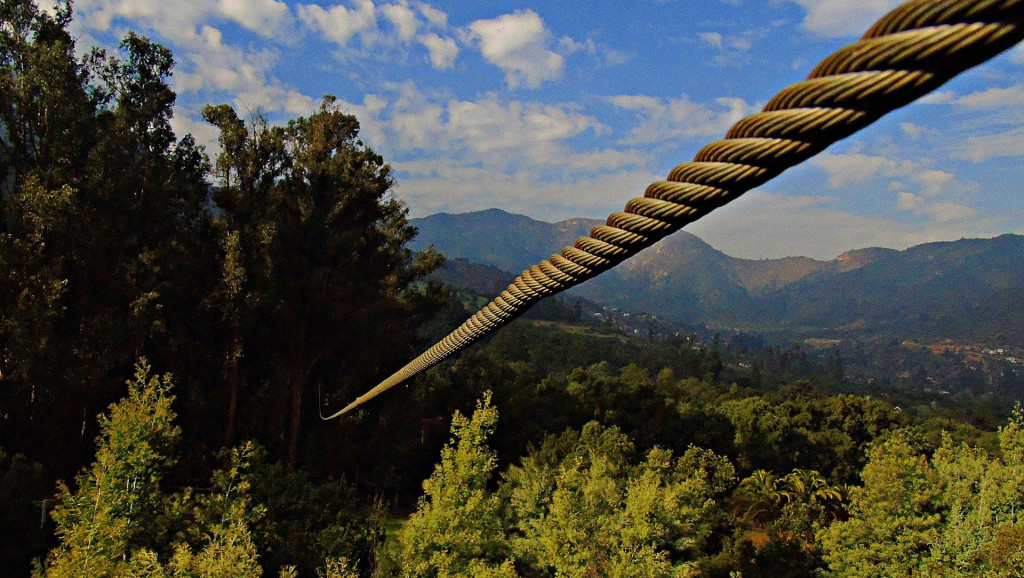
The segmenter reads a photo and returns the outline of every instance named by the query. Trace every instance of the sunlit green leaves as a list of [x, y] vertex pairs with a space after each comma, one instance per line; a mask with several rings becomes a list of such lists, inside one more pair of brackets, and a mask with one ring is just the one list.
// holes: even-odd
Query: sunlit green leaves
[[956, 443], [948, 436], [930, 457], [917, 437], [901, 431], [873, 447], [863, 472], [864, 486], [851, 492], [850, 520], [836, 524], [821, 533], [820, 538], [829, 566], [834, 576], [948, 575], [963, 576], [1018, 576], [1024, 569], [1024, 552], [1019, 541], [1024, 523], [1020, 512], [1024, 504], [1023, 469], [1019, 459], [1019, 449], [1023, 441], [1019, 410], [1000, 432], [1001, 456], [991, 456], [979, 449]]
[[497, 462], [494, 453], [487, 447], [487, 441], [497, 422], [498, 414], [486, 394], [469, 419], [457, 412], [452, 420], [452, 440], [442, 451], [441, 460], [431, 477], [423, 483], [425, 493], [416, 511], [402, 529], [398, 537], [401, 576], [436, 576], [440, 578], [463, 576], [515, 576], [511, 564], [506, 558], [507, 548], [500, 518], [498, 498], [487, 486]]

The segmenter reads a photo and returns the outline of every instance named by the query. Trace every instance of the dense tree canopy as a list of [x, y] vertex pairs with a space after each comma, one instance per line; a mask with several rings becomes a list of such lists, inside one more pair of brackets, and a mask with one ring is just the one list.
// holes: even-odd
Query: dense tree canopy
[[1024, 471], [1024, 413], [1018, 408], [1011, 420], [999, 432], [999, 454], [993, 456], [978, 448], [955, 442], [947, 435], [936, 449], [914, 432], [899, 432], [873, 447], [862, 475], [864, 486], [851, 491], [850, 520], [831, 525], [820, 537], [832, 576], [946, 575], [951, 576], [1024, 576], [1024, 521], [1021, 514], [1024, 503], [1024, 488], [1020, 485]]

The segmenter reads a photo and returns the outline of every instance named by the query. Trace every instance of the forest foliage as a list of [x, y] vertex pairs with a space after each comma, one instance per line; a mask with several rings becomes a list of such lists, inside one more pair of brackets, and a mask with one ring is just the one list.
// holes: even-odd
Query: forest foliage
[[117, 51], [80, 51], [69, 33], [70, 4], [41, 12], [32, 0], [0, 0], [0, 574], [15, 576], [753, 576], [1022, 575], [1024, 415], [991, 395], [944, 395], [912, 388], [872, 389], [847, 381], [840, 354], [815, 358], [799, 348], [668, 335], [627, 336], [613, 327], [578, 323], [578, 312], [554, 300], [535, 319], [516, 322], [490, 340], [341, 420], [323, 423], [314, 416], [356, 395], [465, 316], [465, 296], [424, 280], [444, 257], [407, 248], [414, 235], [387, 162], [359, 139], [359, 122], [329, 96], [308, 116], [273, 125], [257, 115], [245, 120], [228, 105], [208, 106], [202, 116], [219, 130], [221, 149], [213, 160], [190, 138], [171, 131], [173, 58], [168, 49], [130, 32]]

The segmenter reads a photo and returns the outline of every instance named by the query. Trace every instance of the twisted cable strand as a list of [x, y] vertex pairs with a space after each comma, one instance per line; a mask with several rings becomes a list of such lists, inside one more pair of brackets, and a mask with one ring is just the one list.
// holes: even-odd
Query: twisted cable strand
[[666, 179], [649, 185], [643, 197], [634, 199], [570, 247], [521, 273], [507, 289], [445, 338], [327, 420], [344, 413], [441, 362], [515, 319], [543, 297], [556, 294], [595, 276], [801, 162], [895, 110], [932, 91], [960, 73], [1004, 51], [1024, 38], [1024, 0], [913, 0], [898, 7], [874, 24], [859, 41], [843, 48], [823, 60], [805, 80], [782, 90], [759, 112], [737, 122], [723, 139], [704, 146], [691, 162], [675, 166]]

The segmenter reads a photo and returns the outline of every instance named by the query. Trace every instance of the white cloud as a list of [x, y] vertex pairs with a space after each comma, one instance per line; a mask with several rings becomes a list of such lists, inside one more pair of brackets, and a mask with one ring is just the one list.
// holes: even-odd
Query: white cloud
[[987, 237], [1005, 230], [1006, 224], [1001, 220], [981, 218], [973, 209], [952, 203], [929, 204], [925, 199], [901, 196], [902, 210], [919, 211], [930, 218], [924, 222], [906, 222], [893, 218], [870, 217], [831, 208], [829, 199], [824, 197], [771, 193], [755, 190], [685, 228], [728, 255], [747, 258], [777, 258], [798, 255], [822, 259], [832, 259], [846, 251], [868, 247], [883, 247], [902, 249], [924, 243], [970, 237]]
[[626, 144], [648, 144], [686, 138], [714, 136], [723, 136], [728, 128], [737, 121], [754, 111], [754, 107], [741, 99], [724, 97], [715, 99], [713, 103], [697, 103], [684, 96], [678, 99], [661, 99], [640, 95], [622, 95], [609, 98], [615, 106], [628, 110], [635, 111], [642, 120], [639, 126], [633, 129], [623, 141]]
[[814, 158], [811, 162], [828, 173], [827, 185], [831, 188], [838, 188], [846, 185], [863, 183], [880, 175], [895, 176], [899, 174], [897, 161], [886, 157], [856, 153], [844, 154], [833, 154], [823, 153]]
[[949, 104], [956, 100], [957, 96], [955, 92], [946, 90], [937, 90], [929, 93], [915, 101], [915, 104], [921, 105], [926, 104], [940, 105], [943, 104]]
[[1024, 83], [1005, 88], [995, 87], [965, 95], [952, 102], [956, 105], [971, 110], [987, 110], [1008, 107], [1018, 108], [1024, 104]]
[[191, 71], [177, 74], [176, 89], [183, 91], [198, 91], [204, 89], [213, 89], [229, 91], [236, 91], [261, 81], [263, 77], [263, 71], [271, 67], [274, 59], [272, 53], [244, 53], [240, 50], [224, 44], [221, 31], [211, 26], [203, 26], [196, 38], [202, 44], [194, 44], [195, 51], [190, 53]]
[[470, 211], [496, 206], [546, 219], [580, 216], [581, 206], [599, 214], [621, 209], [630, 197], [641, 195], [647, 184], [657, 178], [645, 168], [653, 162], [644, 152], [602, 146], [580, 151], [569, 142], [583, 134], [605, 135], [610, 130], [593, 117], [579, 112], [574, 106], [510, 100], [489, 93], [473, 100], [451, 99], [424, 93], [410, 82], [393, 88], [397, 93], [388, 107], [373, 120], [383, 131], [374, 145], [380, 151], [395, 150], [402, 153], [390, 157], [398, 176], [400, 195], [417, 215], [441, 211]]
[[917, 140], [921, 137], [925, 130], [924, 128], [916, 124], [909, 122], [901, 122], [900, 127], [901, 131], [909, 138], [913, 140]]
[[420, 103], [399, 109], [396, 113], [396, 134], [404, 148], [442, 149], [446, 155], [466, 155], [470, 158], [494, 166], [553, 166], [568, 169], [569, 150], [564, 146], [564, 141], [588, 131], [603, 132], [608, 130], [594, 118], [559, 106], [517, 101], [501, 102], [494, 96], [472, 101], [452, 100], [443, 106]]
[[523, 87], [537, 89], [546, 81], [560, 79], [564, 66], [564, 58], [550, 49], [553, 37], [538, 14], [530, 9], [504, 15], [494, 19], [473, 21], [469, 27], [469, 38], [480, 50], [484, 58], [504, 71], [506, 84], [512, 89]]
[[909, 211], [921, 216], [925, 216], [937, 223], [944, 225], [956, 221], [963, 221], [976, 217], [979, 213], [976, 209], [964, 205], [951, 202], [932, 202], [922, 196], [903, 191], [898, 194], [897, 210]]
[[916, 183], [920, 189], [921, 194], [932, 197], [944, 194], [956, 194], [975, 191], [978, 185], [971, 183], [961, 183], [953, 173], [930, 168], [925, 162], [858, 153], [834, 154], [824, 153], [815, 157], [811, 162], [828, 173], [827, 185], [831, 188], [835, 189], [850, 185], [860, 185], [876, 179], [898, 179]]
[[[731, 35], [727, 36], [717, 32], [707, 31], [698, 33], [698, 38], [706, 44], [720, 51], [728, 51], [733, 54], [745, 52], [749, 51], [753, 44], [752, 39], [758, 35], [756, 31], [751, 31], [741, 36]], [[726, 59], [719, 62], [724, 64], [729, 60]]]
[[749, 38], [741, 37], [728, 37], [728, 46], [733, 49], [738, 51], [745, 52], [750, 50], [752, 46], [752, 42]]
[[397, 95], [381, 119], [386, 125], [388, 147], [403, 151], [410, 157], [457, 158], [469, 164], [491, 166], [503, 170], [548, 169], [555, 173], [594, 167], [598, 157], [612, 169], [637, 163], [635, 157], [626, 158], [605, 150], [571, 151], [565, 141], [589, 132], [598, 135], [609, 133], [609, 129], [592, 116], [581, 113], [572, 105], [560, 105], [504, 99], [490, 93], [473, 100], [447, 98], [441, 95], [424, 94], [412, 82], [393, 87]]
[[213, 158], [219, 147], [218, 136], [219, 138], [219, 130], [213, 125], [200, 118], [196, 118], [186, 114], [176, 114], [171, 121], [171, 126], [175, 134], [179, 138], [183, 137], [187, 134], [191, 134], [194, 138], [196, 143], [206, 148], [208, 154]]
[[722, 34], [715, 32], [702, 32], [697, 35], [701, 40], [707, 44], [720, 50], [724, 48], [724, 38]]
[[930, 167], [933, 161], [925, 159], [917, 160], [903, 159], [857, 153], [837, 154], [825, 153], [814, 159], [812, 164], [828, 172], [827, 186], [833, 189], [848, 189], [860, 194], [867, 192], [879, 194], [887, 190], [895, 195], [894, 208], [898, 211], [909, 213], [918, 218], [914, 224], [918, 233], [927, 230], [929, 235], [942, 237], [941, 231], [957, 230], [966, 235], [979, 235], [991, 230], [981, 217], [978, 209], [965, 203], [975, 198], [981, 186], [973, 181], [961, 181], [954, 173]]
[[388, 127], [398, 147], [404, 151], [420, 149], [425, 150], [430, 149], [440, 137], [446, 141], [450, 139], [446, 125], [446, 110], [443, 105], [422, 101], [414, 106], [404, 105], [400, 102], [392, 108], [390, 120]]
[[950, 129], [943, 129], [941, 138], [933, 138], [937, 145], [943, 146], [950, 157], [980, 163], [995, 158], [1024, 156], [1024, 116], [1020, 109], [1024, 106], [1024, 82], [1006, 87], [991, 87], [961, 95], [953, 91], [944, 91], [930, 95], [920, 101], [928, 104], [954, 106], [963, 119], [960, 127], [963, 137], [949, 139]]
[[872, 24], [893, 8], [903, 3], [903, 0], [789, 0], [804, 8], [808, 13], [802, 25], [811, 32], [821, 36], [830, 37], [859, 36]]
[[1024, 126], [993, 134], [978, 136], [971, 136], [967, 138], [961, 151], [956, 153], [956, 158], [967, 159], [977, 164], [993, 158], [1006, 157], [1019, 157], [1024, 156]]
[[416, 4], [416, 8], [426, 20], [436, 27], [443, 29], [447, 28], [448, 24], [448, 17], [446, 13], [441, 10], [424, 3], [420, 2]]
[[597, 45], [591, 38], [583, 42], [579, 42], [570, 37], [566, 36], [559, 39], [558, 46], [561, 50], [563, 54], [571, 54], [577, 52], [583, 52], [589, 54], [597, 54]]
[[596, 119], [548, 105], [513, 101], [505, 105], [495, 100], [487, 99], [478, 101], [454, 101], [449, 104], [448, 109], [450, 134], [456, 143], [464, 143], [479, 152], [486, 152], [520, 148], [524, 145], [551, 143], [560, 141], [597, 126]]
[[1011, 61], [1017, 64], [1024, 64], [1024, 45], [1018, 44], [1011, 49], [1010, 50], [1010, 57]]
[[922, 197], [904, 191], [898, 193], [898, 197], [897, 210], [914, 210], [918, 209], [923, 205], [923, 201]]
[[406, 3], [384, 5], [381, 9], [385, 16], [395, 27], [399, 38], [404, 42], [408, 43], [414, 38], [420, 26], [420, 22], [417, 17], [415, 12]]
[[202, 92], [206, 94], [217, 91], [231, 95], [235, 107], [241, 110], [284, 111], [291, 114], [307, 114], [313, 111], [316, 103], [313, 99], [285, 86], [278, 81], [269, 77], [269, 70], [273, 68], [278, 59], [278, 54], [272, 51], [255, 52], [243, 50], [223, 43], [223, 37], [219, 30], [210, 26], [203, 26], [191, 48], [185, 52], [185, 67], [173, 79], [175, 89], [180, 92]]
[[110, 31], [115, 21], [129, 22], [134, 28], [139, 26], [158, 32], [161, 36], [176, 41], [188, 41], [195, 36], [199, 23], [217, 11], [215, 0], [201, 0], [185, 3], [174, 3], [161, 0], [77, 0], [74, 6], [76, 18], [81, 19], [87, 28], [103, 32]]
[[624, 64], [632, 59], [632, 55], [621, 51], [616, 50], [605, 45], [596, 43], [593, 39], [589, 38], [581, 42], [567, 36], [558, 39], [558, 43], [559, 54], [566, 56], [576, 53], [583, 53], [588, 55], [597, 57], [599, 62], [604, 66], [616, 66]]
[[823, 259], [831, 259], [851, 249], [873, 246], [906, 247], [906, 227], [898, 222], [846, 213], [829, 208], [827, 199], [805, 195], [772, 194], [760, 191], [752, 191], [687, 227], [687, 231], [697, 235], [713, 246], [729, 255], [746, 258], [778, 258], [797, 255]]
[[450, 38], [442, 37], [435, 33], [428, 33], [419, 37], [418, 40], [423, 46], [427, 48], [430, 61], [434, 68], [440, 70], [447, 69], [452, 67], [459, 53], [459, 49], [454, 39]]
[[937, 196], [946, 192], [952, 191], [956, 191], [958, 186], [957, 180], [954, 174], [939, 170], [933, 169], [925, 169], [921, 168], [914, 171], [913, 180], [921, 186], [922, 193], [927, 196]]
[[218, 5], [218, 10], [220, 14], [240, 24], [249, 30], [268, 37], [280, 37], [281, 33], [292, 29], [293, 19], [291, 12], [285, 3], [274, 0], [219, 0]]
[[632, 61], [635, 55], [630, 53], [606, 47], [601, 47], [600, 52], [602, 57], [602, 61], [605, 66], [619, 66]]
[[315, 30], [331, 41], [341, 46], [345, 46], [356, 34], [374, 30], [377, 26], [376, 9], [371, 0], [355, 0], [353, 9], [337, 3], [326, 10], [319, 5], [297, 5], [298, 16], [306, 25]]
[[[412, 216], [423, 216], [439, 212], [464, 212], [496, 207], [515, 213], [528, 215], [541, 220], [552, 221], [581, 217], [603, 218], [612, 212], [621, 210], [630, 198], [641, 196], [646, 185], [660, 177], [643, 169], [581, 176], [570, 181], [556, 181], [526, 171], [511, 173], [488, 166], [475, 166], [448, 160], [441, 160], [436, 162], [392, 163], [397, 170], [412, 175], [400, 179], [398, 192], [408, 203]], [[556, 252], [560, 247], [552, 247], [552, 252]]]
[[244, 49], [226, 42], [218, 23], [230, 22], [253, 31], [268, 39], [294, 36], [295, 21], [286, 5], [275, 0], [202, 0], [178, 3], [161, 0], [78, 0], [75, 4], [76, 17], [85, 37], [91, 32], [120, 34], [119, 27], [135, 29], [161, 42], [172, 44], [178, 64], [171, 82], [173, 87], [180, 95], [201, 94], [205, 102], [230, 100], [240, 110], [260, 110], [267, 113], [285, 111], [291, 114], [308, 114], [315, 106], [315, 100], [287, 86], [273, 76], [271, 72], [280, 60], [279, 51], [273, 44], [265, 43], [263, 49], [248, 47]]
[[[364, 47], [376, 46], [385, 48], [416, 43], [427, 49], [427, 59], [436, 70], [452, 68], [459, 53], [459, 48], [454, 38], [448, 36], [447, 14], [424, 3], [410, 4], [408, 0], [400, 0], [394, 3], [375, 6], [372, 0], [354, 0], [352, 8], [338, 4], [326, 9], [316, 5], [298, 5], [298, 11], [301, 21], [324, 37], [340, 46], [346, 46], [359, 35]], [[395, 29], [393, 34], [383, 35], [378, 26], [377, 12]]]
[[194, 0], [187, 2], [171, 2], [164, 0], [76, 0], [74, 4], [75, 17], [82, 20], [85, 27], [104, 32], [110, 30], [115, 21], [123, 21], [133, 28], [141, 27], [155, 31], [164, 38], [190, 45], [201, 25], [210, 25], [210, 19], [232, 22], [264, 37], [285, 40], [294, 30], [294, 19], [286, 4], [275, 0]]
[[940, 91], [931, 93], [920, 99], [917, 103], [939, 105], [952, 105], [966, 111], [991, 111], [1006, 108], [1019, 109], [1024, 103], [1024, 82], [1008, 87], [992, 87], [964, 95], [959, 95], [953, 91]]

